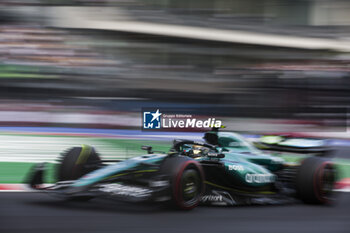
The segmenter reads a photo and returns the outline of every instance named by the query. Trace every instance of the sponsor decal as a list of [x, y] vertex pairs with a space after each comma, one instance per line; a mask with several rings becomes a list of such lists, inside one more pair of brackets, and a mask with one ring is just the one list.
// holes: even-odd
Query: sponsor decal
[[192, 129], [211, 128], [215, 127], [219, 128], [223, 127], [222, 121], [217, 119], [213, 117], [203, 118], [205, 117], [196, 117], [189, 114], [183, 114], [165, 113], [158, 109], [153, 110], [149, 110], [145, 111], [143, 109], [142, 116], [142, 120], [143, 124], [142, 129], [146, 130], [165, 129]]
[[215, 157], [213, 158], [219, 157], [219, 153], [212, 152], [208, 152], [207, 155], [209, 157]]
[[99, 189], [100, 191], [110, 193], [116, 195], [120, 195], [124, 196], [135, 197], [140, 198], [147, 197], [150, 195], [152, 191], [148, 189], [138, 187], [122, 185], [120, 184], [115, 183], [113, 184], [105, 184], [100, 186]]
[[244, 167], [241, 165], [228, 165], [228, 169], [231, 170], [240, 171], [244, 171]]
[[247, 173], [245, 177], [245, 181], [248, 183], [271, 183], [275, 181], [275, 177], [277, 177], [273, 174], [253, 174]]
[[204, 195], [201, 200], [203, 202], [222, 202], [223, 200], [223, 196], [221, 195]]
[[203, 196], [201, 200], [202, 203], [208, 203], [211, 205], [221, 205], [219, 206], [226, 205], [235, 205], [236, 203], [236, 202], [233, 198], [228, 192], [224, 191], [212, 190], [210, 194], [206, 195]]

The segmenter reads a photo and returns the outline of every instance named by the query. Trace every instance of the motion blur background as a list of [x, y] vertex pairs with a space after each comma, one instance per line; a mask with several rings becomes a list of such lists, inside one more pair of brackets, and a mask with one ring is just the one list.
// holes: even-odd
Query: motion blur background
[[175, 109], [176, 113], [191, 114], [200, 118], [213, 117], [221, 120], [228, 130], [250, 135], [270, 134], [275, 132], [327, 138], [349, 139], [350, 135], [347, 131], [347, 109], [350, 104], [350, 9], [350, 1], [331, 0], [108, 0], [1, 0], [0, 5], [0, 140], [0, 181], [7, 183], [23, 181], [24, 172], [35, 162], [55, 162], [59, 153], [68, 147], [85, 143], [94, 145], [105, 157], [124, 158], [140, 154], [139, 146], [150, 140], [166, 151], [174, 137], [201, 138], [202, 133], [176, 132], [141, 132], [142, 121], [141, 114], [142, 108], [155, 109]]
[[[140, 149], [141, 145], [151, 145], [157, 150], [168, 151], [173, 138], [202, 138], [202, 132], [142, 132], [141, 108], [178, 109], [177, 113], [192, 114], [203, 118], [214, 117], [221, 120], [228, 130], [241, 132], [248, 138], [257, 138], [260, 134], [277, 132], [336, 139], [332, 145], [342, 145], [345, 149], [335, 161], [340, 172], [341, 188], [350, 188], [350, 140], [350, 135], [347, 131], [347, 110], [350, 104], [350, 1], [346, 0], [0, 0], [0, 190], [19, 189], [34, 163], [46, 161], [51, 169], [45, 182], [53, 182], [54, 169], [59, 153], [69, 147], [85, 144], [93, 144], [104, 159], [123, 159], [144, 153]], [[298, 205], [293, 206], [211, 209], [203, 207], [200, 211], [188, 213], [161, 212], [144, 210], [139, 206], [131, 210], [120, 205], [101, 204], [97, 201], [79, 205], [56, 202], [38, 193], [1, 193], [0, 232], [145, 232], [231, 232], [235, 230], [239, 232], [301, 232], [349, 232], [349, 201], [335, 208]], [[278, 155], [289, 161], [298, 161], [304, 157], [299, 155]]]
[[336, 0], [147, 0], [1, 0], [0, 8], [0, 126], [61, 126], [99, 128], [120, 128], [141, 129], [140, 107], [171, 108], [182, 108], [187, 113], [215, 116], [224, 119], [223, 123], [231, 130], [251, 132], [282, 131], [335, 131], [341, 133], [346, 131], [346, 110], [349, 105], [350, 93], [350, 36], [350, 1]]

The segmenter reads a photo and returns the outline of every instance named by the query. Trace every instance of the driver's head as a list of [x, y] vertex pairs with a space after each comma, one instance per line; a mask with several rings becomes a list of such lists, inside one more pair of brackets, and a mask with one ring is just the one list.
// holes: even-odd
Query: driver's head
[[206, 133], [205, 134], [203, 138], [206, 142], [206, 143], [214, 145], [218, 145], [218, 137], [216, 132], [210, 131]]

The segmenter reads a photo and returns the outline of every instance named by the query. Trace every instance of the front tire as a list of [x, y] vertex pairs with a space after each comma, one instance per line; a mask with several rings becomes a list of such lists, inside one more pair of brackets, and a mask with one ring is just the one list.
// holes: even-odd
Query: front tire
[[101, 163], [101, 159], [92, 146], [84, 145], [80, 147], [74, 147], [69, 149], [62, 154], [61, 161], [57, 169], [57, 177], [58, 181], [75, 180], [92, 171], [97, 169]]
[[172, 157], [174, 158], [169, 158], [164, 161], [161, 169], [162, 173], [170, 177], [170, 185], [171, 205], [179, 209], [186, 210], [190, 210], [196, 207], [200, 203], [202, 196], [204, 192], [204, 174], [201, 165], [196, 161], [192, 159], [185, 157]]
[[[62, 154], [61, 161], [57, 169], [57, 180], [60, 181], [75, 180], [92, 171], [97, 169], [102, 163], [100, 158], [93, 147], [86, 145], [79, 147], [73, 147], [66, 151]], [[80, 201], [82, 202], [87, 201], [93, 198], [92, 196], [81, 195], [83, 196], [76, 196], [67, 198], [70, 201]]]

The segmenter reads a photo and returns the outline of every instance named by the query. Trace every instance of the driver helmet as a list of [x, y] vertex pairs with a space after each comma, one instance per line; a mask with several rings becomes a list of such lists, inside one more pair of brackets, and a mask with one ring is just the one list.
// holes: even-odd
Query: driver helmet
[[218, 145], [218, 139], [217, 132], [213, 131], [210, 131], [206, 133], [205, 134], [203, 138], [204, 139], [206, 143], [213, 145]]

